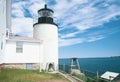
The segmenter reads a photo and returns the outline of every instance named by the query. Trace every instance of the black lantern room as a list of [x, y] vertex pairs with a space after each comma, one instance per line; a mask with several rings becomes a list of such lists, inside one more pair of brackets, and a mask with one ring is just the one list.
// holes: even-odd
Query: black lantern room
[[41, 24], [45, 23], [57, 25], [54, 23], [53, 16], [54, 11], [46, 7], [48, 6], [45, 4], [45, 8], [43, 8], [39, 10], [38, 11], [38, 23], [35, 24], [38, 24], [43, 23]]

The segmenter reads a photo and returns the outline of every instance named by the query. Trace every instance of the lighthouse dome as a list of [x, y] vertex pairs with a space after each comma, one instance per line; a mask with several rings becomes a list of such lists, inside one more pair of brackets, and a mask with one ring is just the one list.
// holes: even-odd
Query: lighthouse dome
[[38, 13], [39, 17], [52, 17], [54, 12], [54, 11], [46, 7], [48, 6], [45, 4], [45, 8], [43, 8], [39, 10], [38, 9]]

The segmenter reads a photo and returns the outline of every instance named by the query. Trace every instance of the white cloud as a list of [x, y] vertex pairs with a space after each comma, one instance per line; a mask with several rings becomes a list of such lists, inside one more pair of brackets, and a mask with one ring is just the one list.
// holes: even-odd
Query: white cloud
[[[56, 4], [54, 5], [55, 6], [47, 4], [49, 5], [47, 6], [51, 8], [55, 11], [55, 15], [53, 16], [57, 17], [58, 22], [59, 20], [60, 26], [63, 28], [59, 28], [59, 40], [60, 46], [67, 46], [76, 44], [84, 42], [89, 42], [99, 40], [104, 38], [104, 36], [98, 35], [94, 35], [82, 38], [78, 37], [76, 37], [76, 35], [82, 32], [84, 32], [89, 29], [97, 27], [104, 24], [104, 23], [108, 22], [112, 19], [117, 20], [114, 18], [118, 15], [120, 15], [120, 10], [119, 12], [120, 6], [116, 5], [117, 4], [112, 4], [112, 0], [107, 1], [99, 0], [92, 1], [86, 0], [69, 0], [71, 1], [65, 0], [59, 0], [61, 1], [56, 0]], [[44, 0], [28, 0], [30, 1], [26, 0], [27, 1], [20, 1], [12, 4], [12, 15], [15, 16], [12, 20], [12, 25], [13, 31], [15, 34], [20, 33], [20, 34], [24, 34], [27, 36], [28, 36], [32, 35], [32, 31], [33, 21], [37, 15], [37, 10], [40, 10], [38, 9], [43, 8], [45, 3]], [[64, 34], [60, 31], [63, 31], [67, 29], [68, 28], [72, 29], [75, 28], [78, 30], [73, 32], [69, 32], [65, 34]], [[29, 11], [33, 18], [27, 17], [26, 19], [25, 14], [27, 13], [24, 13], [25, 9], [25, 7]], [[96, 5], [97, 3], [101, 3], [97, 5]], [[68, 38], [70, 39], [65, 39]], [[95, 5], [97, 6], [94, 6]], [[104, 8], [101, 8], [102, 7]]]
[[79, 30], [78, 32], [74, 32], [67, 34], [61, 36], [60, 38], [69, 38], [67, 37], [71, 38], [69, 37], [75, 37], [76, 34], [80, 33]]
[[100, 40], [106, 37], [103, 36], [101, 35], [98, 36], [93, 36], [86, 39], [87, 42], [92, 42], [98, 40]]
[[45, 2], [41, 0], [37, 0], [33, 1], [35, 0], [30, 0], [30, 3], [33, 5], [30, 5], [28, 9], [33, 16], [37, 16], [38, 15], [37, 11], [42, 8], [43, 8], [45, 3], [43, 3]]
[[24, 1], [22, 2], [23, 1], [16, 3], [12, 3], [12, 15], [16, 17], [24, 17], [24, 7], [26, 3]]
[[73, 39], [59, 39], [59, 45], [60, 47], [64, 46], [68, 46], [80, 43], [84, 42], [84, 39], [80, 38], [77, 38]]
[[12, 20], [12, 25], [13, 33], [17, 34], [21, 34], [21, 33], [26, 35], [23, 36], [32, 36], [33, 23], [33, 19], [31, 18], [15, 18], [13, 19]]
[[[65, 11], [67, 11], [66, 15], [65, 13], [62, 13], [66, 16], [62, 16], [65, 18], [63, 18], [64, 22], [62, 22], [63, 24], [63, 26], [65, 26], [71, 22], [75, 26], [80, 30], [84, 30], [94, 27], [101, 25], [102, 25], [106, 22], [108, 22], [112, 18], [118, 15], [120, 15], [120, 11], [118, 10], [120, 7], [120, 6], [113, 5], [115, 4], [109, 6], [105, 8], [99, 8], [92, 6], [95, 4], [91, 3], [91, 4], [89, 3], [87, 4], [86, 4], [81, 7], [81, 5], [77, 5], [70, 10], [70, 9]], [[66, 29], [65, 27], [63, 30]], [[95, 1], [94, 3], [96, 3]]]
[[[57, 2], [57, 4], [53, 7], [55, 11], [55, 16], [59, 18], [62, 17], [64, 17], [70, 14], [71, 14], [72, 8], [74, 7], [77, 8], [75, 6], [79, 4], [82, 4], [87, 2], [87, 0], [72, 0], [70, 1], [66, 0], [62, 0], [60, 1], [56, 0]], [[56, 12], [57, 12], [57, 13], [56, 14]]]
[[102, 35], [98, 35], [94, 36], [90, 36], [85, 38], [78, 38], [64, 39], [59, 39], [59, 45], [60, 47], [73, 45], [76, 44], [86, 42], [91, 42], [103, 39], [104, 38], [106, 38]]
[[[28, 10], [30, 13], [31, 14], [34, 16], [38, 15], [37, 14], [37, 10], [41, 8], [42, 6], [41, 5], [43, 2], [44, 1], [34, 0], [30, 0], [29, 2], [27, 1], [21, 1], [13, 3], [12, 4], [12, 17], [13, 15], [12, 20], [12, 31], [14, 34], [18, 34], [24, 36], [32, 36], [33, 24], [35, 21], [33, 21], [34, 19], [35, 18], [25, 17], [26, 12], [25, 14], [25, 8], [28, 9]], [[39, 4], [40, 2], [41, 4]]]
[[[120, 7], [120, 6], [114, 4], [110, 5], [106, 4], [108, 3], [104, 4], [104, 7], [106, 8], [101, 8], [93, 7], [94, 4], [100, 1], [95, 1], [94, 3], [86, 5], [76, 11], [75, 7], [73, 11], [70, 11], [70, 13], [73, 13], [71, 14], [70, 15], [68, 11], [68, 13], [66, 17], [64, 17], [63, 27], [64, 26], [65, 26], [71, 22], [72, 23], [73, 23], [72, 25], [76, 27], [76, 28], [81, 31], [65, 34], [61, 35], [61, 39], [63, 39], [63, 41], [62, 41], [65, 46], [67, 45], [65, 44], [69, 45], [68, 44], [65, 40], [64, 42], [64, 38], [68, 38], [73, 37], [79, 32], [89, 29], [96, 27], [97, 27], [104, 24], [104, 23], [108, 22], [112, 19], [116, 17], [118, 15], [120, 15], [120, 11], [118, 10]], [[98, 40], [105, 38], [105, 36], [98, 35], [94, 35], [92, 36], [84, 37], [86, 40], [86, 42], [90, 42]], [[72, 41], [70, 45], [70, 41], [68, 41], [70, 46], [71, 45], [74, 43]], [[63, 30], [67, 29], [65, 28], [61, 28], [60, 31]], [[76, 43], [80, 41], [75, 41], [74, 44], [78, 44], [79, 43]], [[76, 6], [78, 6], [77, 4]], [[69, 26], [68, 27], [69, 29]]]

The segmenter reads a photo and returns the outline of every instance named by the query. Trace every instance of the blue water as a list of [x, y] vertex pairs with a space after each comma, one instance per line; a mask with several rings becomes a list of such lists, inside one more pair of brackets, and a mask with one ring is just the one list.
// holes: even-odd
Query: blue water
[[[120, 58], [80, 58], [78, 59], [80, 66], [81, 70], [86, 70], [96, 73], [98, 70], [99, 74], [102, 74], [106, 72], [107, 71], [115, 72], [120, 73]], [[70, 59], [59, 59], [59, 64], [63, 64], [70, 65], [71, 61]]]

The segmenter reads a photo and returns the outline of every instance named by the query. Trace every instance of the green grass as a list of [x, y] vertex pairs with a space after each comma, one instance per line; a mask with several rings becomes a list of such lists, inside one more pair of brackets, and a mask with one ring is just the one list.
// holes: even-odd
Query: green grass
[[72, 76], [74, 76], [84, 81], [86, 81], [87, 78], [85, 76], [81, 75], [80, 75], [73, 73]]
[[47, 80], [65, 80], [67, 82], [67, 80], [62, 76], [57, 73], [55, 74], [48, 73], [36, 71], [34, 70], [28, 70], [14, 69], [3, 69], [0, 73], [0, 82], [47, 82]]
[[74, 74], [76, 73], [72, 74], [74, 76], [84, 81], [85, 82], [97, 82], [93, 79], [82, 75]]

